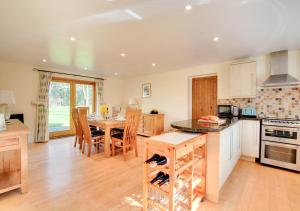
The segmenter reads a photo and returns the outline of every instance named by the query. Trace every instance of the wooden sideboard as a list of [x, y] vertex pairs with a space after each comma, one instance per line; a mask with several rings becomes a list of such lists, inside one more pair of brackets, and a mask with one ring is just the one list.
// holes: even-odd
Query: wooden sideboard
[[143, 114], [141, 118], [141, 121], [139, 126], [138, 133], [139, 135], [148, 136], [158, 135], [161, 134], [164, 130], [164, 114], [160, 114], [162, 113], [158, 114]]
[[28, 141], [29, 129], [22, 123], [18, 120], [10, 120], [10, 123], [7, 125], [7, 129], [4, 131], [0, 131], [0, 194], [11, 190], [20, 188], [22, 193], [27, 192], [28, 174], [28, 154], [27, 150], [28, 146]]

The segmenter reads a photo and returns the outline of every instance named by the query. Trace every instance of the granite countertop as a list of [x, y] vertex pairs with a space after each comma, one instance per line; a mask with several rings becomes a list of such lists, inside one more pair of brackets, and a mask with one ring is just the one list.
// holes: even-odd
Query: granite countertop
[[260, 119], [256, 118], [247, 118], [243, 117], [243, 118], [234, 117], [232, 118], [220, 118], [226, 120], [226, 122], [225, 123], [221, 125], [208, 123], [199, 123], [198, 120], [194, 119], [187, 120], [171, 123], [171, 127], [187, 132], [200, 133], [215, 132], [219, 132], [229, 127], [234, 124], [240, 120], [254, 120], [258, 121]]

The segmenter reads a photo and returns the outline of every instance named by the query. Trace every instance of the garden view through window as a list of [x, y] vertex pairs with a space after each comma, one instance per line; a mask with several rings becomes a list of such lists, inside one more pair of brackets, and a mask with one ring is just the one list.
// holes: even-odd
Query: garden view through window
[[50, 82], [49, 97], [49, 126], [48, 126], [50, 134], [56, 136], [71, 134], [75, 131], [72, 124], [71, 113], [71, 109], [75, 107], [89, 107], [89, 113], [92, 113], [94, 110], [94, 84], [75, 81], [69, 80], [54, 80]]

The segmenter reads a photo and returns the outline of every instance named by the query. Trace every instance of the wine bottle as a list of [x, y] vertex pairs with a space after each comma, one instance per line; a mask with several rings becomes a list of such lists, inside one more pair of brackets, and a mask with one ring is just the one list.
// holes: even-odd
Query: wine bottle
[[158, 159], [157, 164], [158, 165], [164, 165], [168, 163], [168, 158], [164, 157], [166, 156], [162, 156]]
[[160, 186], [161, 186], [168, 182], [169, 182], [169, 174], [165, 174], [164, 178], [157, 184]]
[[150, 183], [153, 184], [157, 181], [160, 180], [162, 180], [165, 176], [166, 175], [162, 172], [159, 172], [156, 176], [156, 177], [151, 180]]
[[158, 165], [164, 165], [168, 163], [169, 161], [169, 159], [164, 156], [161, 156], [156, 162], [152, 162], [150, 166], [152, 168], [154, 168]]
[[149, 163], [158, 161], [160, 159], [160, 155], [156, 154], [154, 154], [151, 158], [145, 161], [145, 163], [148, 163], [149, 165]]

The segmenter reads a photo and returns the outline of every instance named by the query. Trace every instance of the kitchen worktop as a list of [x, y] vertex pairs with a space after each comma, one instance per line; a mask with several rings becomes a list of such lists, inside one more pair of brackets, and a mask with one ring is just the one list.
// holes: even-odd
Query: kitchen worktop
[[229, 127], [234, 124], [240, 120], [254, 120], [258, 121], [259, 120], [258, 118], [246, 117], [234, 117], [230, 118], [220, 118], [226, 120], [226, 122], [225, 123], [221, 125], [209, 123], [199, 123], [198, 120], [194, 119], [187, 120], [171, 123], [171, 127], [187, 132], [198, 133], [217, 132], [219, 132]]

